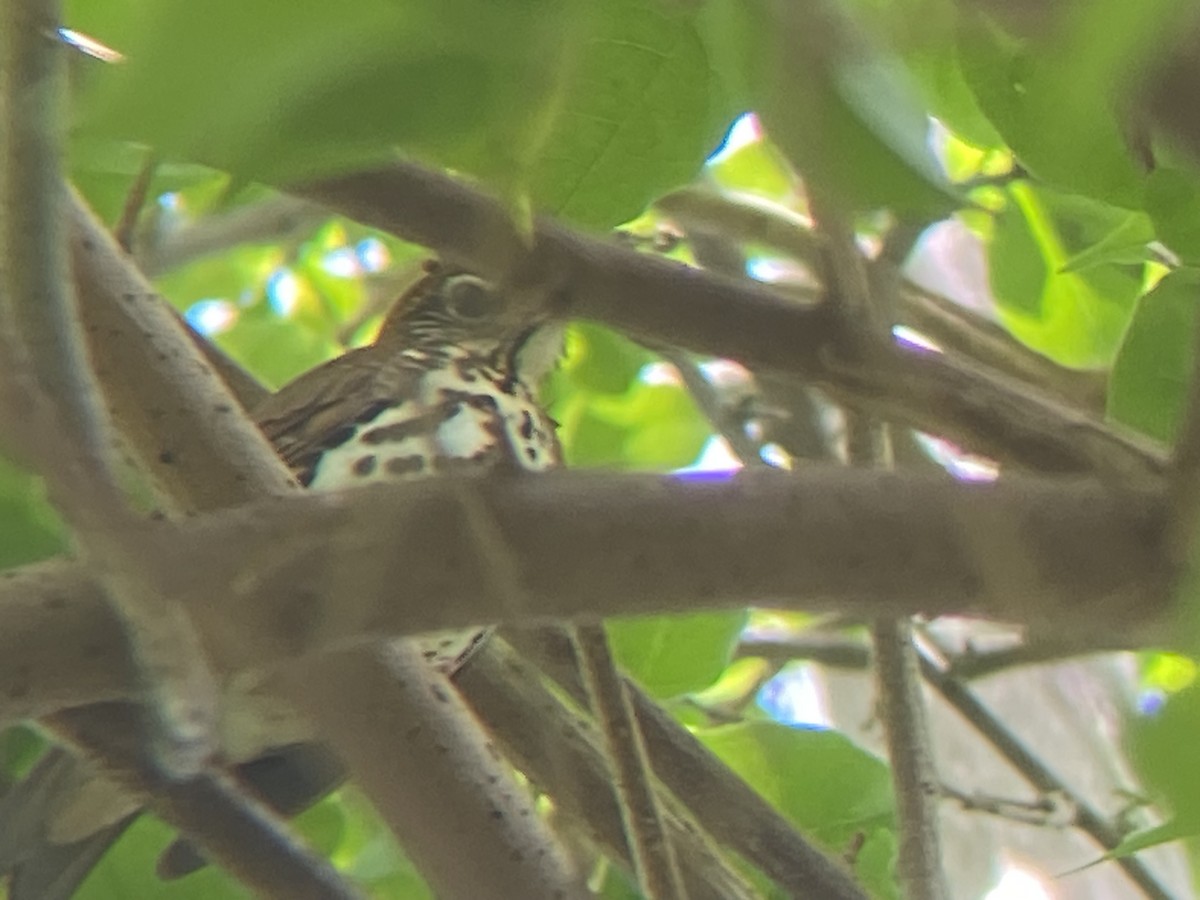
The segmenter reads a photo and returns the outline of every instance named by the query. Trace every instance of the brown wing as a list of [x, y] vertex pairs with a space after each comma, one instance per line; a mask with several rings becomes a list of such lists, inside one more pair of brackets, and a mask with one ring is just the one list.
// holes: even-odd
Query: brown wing
[[388, 406], [394, 405], [415, 391], [419, 371], [396, 365], [395, 357], [380, 359], [390, 355], [375, 346], [354, 350], [298, 377], [255, 408], [254, 416], [259, 427], [273, 444], [281, 457], [305, 486], [311, 481], [317, 463], [324, 451], [338, 446], [350, 438], [356, 425], [372, 418]]

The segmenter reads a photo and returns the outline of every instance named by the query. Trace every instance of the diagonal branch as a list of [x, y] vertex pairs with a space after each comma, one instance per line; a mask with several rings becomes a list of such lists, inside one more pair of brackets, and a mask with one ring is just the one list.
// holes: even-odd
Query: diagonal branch
[[151, 735], [157, 747], [159, 765], [183, 778], [199, 773], [211, 751], [216, 712], [216, 690], [199, 639], [175, 597], [160, 593], [152, 557], [144, 556], [128, 541], [113, 538], [115, 532], [136, 533], [140, 523], [122, 491], [107, 417], [91, 373], [70, 281], [62, 185], [66, 59], [56, 34], [60, 12], [57, 3], [17, 0], [4, 4], [0, 28], [0, 99], [5, 125], [0, 131], [0, 206], [5, 214], [0, 254], [0, 349], [7, 361], [6, 381], [0, 386], [0, 413], [17, 448], [44, 476], [57, 508], [68, 522], [80, 551], [102, 572], [109, 598], [131, 636], [131, 648], [143, 676]]
[[787, 372], [828, 388], [839, 400], [874, 415], [947, 437], [1002, 460], [1045, 472], [1098, 472], [1124, 479], [1158, 482], [1166, 461], [1161, 447], [1121, 432], [1013, 380], [939, 356], [890, 346], [877, 348], [868, 367], [856, 361], [827, 308], [802, 303], [757, 284], [697, 270], [572, 232], [544, 217], [535, 222], [531, 232], [511, 220], [504, 206], [480, 191], [439, 173], [407, 163], [291, 188], [293, 193], [324, 203], [333, 210], [431, 248], [448, 259], [508, 287], [540, 292], [576, 316], [601, 320], [640, 339], [671, 343], [697, 352], [737, 359], [750, 367]]
[[644, 742], [625, 684], [616, 667], [603, 625], [599, 623], [584, 623], [568, 629], [587, 694], [588, 703], [603, 736], [634, 871], [646, 900], [667, 900], [685, 897], [676, 851], [667, 833], [652, 782]]
[[[75, 274], [82, 287], [87, 328], [96, 356], [97, 370], [124, 436], [178, 505], [187, 510], [206, 510], [290, 492], [292, 480], [277, 456], [212, 370], [182, 326], [120, 252], [88, 210], [76, 198], [73, 208]], [[357, 763], [359, 776], [374, 784], [390, 779], [411, 783], [429, 777], [434, 764], [453, 765], [448, 755], [432, 756], [422, 772], [416, 767], [396, 767], [393, 754], [379, 751], [388, 745], [379, 733], [385, 723], [379, 718], [359, 718], [352, 727], [327, 729], [322, 736]], [[434, 703], [421, 711], [448, 735], [470, 732], [474, 722], [451, 723], [464, 717], [462, 710]], [[231, 586], [187, 577], [177, 587], [195, 600], [194, 611]], [[487, 837], [508, 848], [507, 835], [523, 826], [519, 816], [494, 821]], [[444, 816], [427, 820], [427, 832], [453, 841], [457, 824]], [[487, 756], [476, 768], [489, 768], [500, 784], [507, 775], [502, 761]], [[294, 676], [324, 679], [310, 686], [313, 697], [334, 675], [308, 670]], [[555, 857], [553, 843], [545, 833], [538, 834], [542, 846], [533, 855], [548, 859]], [[221, 631], [205, 635], [214, 653], [222, 657]], [[454, 875], [434, 870], [425, 873], [434, 884]], [[481, 819], [487, 817], [487, 797], [475, 794]], [[426, 861], [459, 869], [461, 863], [442, 857]], [[377, 749], [372, 755], [356, 752], [363, 746]], [[176, 564], [183, 558], [165, 551]], [[390, 822], [400, 832], [402, 820]]]

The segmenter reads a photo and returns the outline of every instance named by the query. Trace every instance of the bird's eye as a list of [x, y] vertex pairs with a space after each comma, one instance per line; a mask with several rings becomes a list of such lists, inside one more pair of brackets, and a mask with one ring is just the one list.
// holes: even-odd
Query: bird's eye
[[497, 310], [497, 298], [488, 284], [475, 276], [461, 275], [449, 279], [443, 290], [443, 298], [447, 310], [459, 318], [471, 320], [483, 318]]

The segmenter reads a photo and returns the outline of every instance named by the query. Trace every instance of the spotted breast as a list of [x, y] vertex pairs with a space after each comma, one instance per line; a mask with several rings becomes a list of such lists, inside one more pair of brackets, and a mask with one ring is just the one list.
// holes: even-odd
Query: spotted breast
[[[445, 472], [542, 471], [562, 463], [554, 423], [536, 399], [537, 386], [558, 358], [562, 343], [561, 326], [513, 308], [498, 291], [469, 273], [436, 266], [398, 302], [373, 345], [350, 352], [288, 384], [254, 411], [257, 422], [302, 483], [315, 490], [331, 490], [386, 481], [401, 481]], [[440, 633], [420, 639], [425, 655], [444, 670], [452, 671], [481, 637], [479, 631], [467, 633]]]

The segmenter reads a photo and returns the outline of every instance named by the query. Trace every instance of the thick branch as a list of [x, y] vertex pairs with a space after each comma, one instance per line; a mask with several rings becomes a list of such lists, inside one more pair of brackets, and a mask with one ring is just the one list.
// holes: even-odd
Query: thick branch
[[287, 471], [261, 433], [242, 414], [239, 405], [157, 293], [118, 248], [108, 232], [73, 192], [70, 204], [72, 262], [94, 369], [120, 432], [168, 494], [184, 509], [204, 511], [228, 506], [273, 493], [286, 493], [294, 486]]
[[[656, 775], [715, 837], [777, 882], [791, 896], [809, 896], [832, 900], [863, 900], [864, 894], [844, 868], [800, 836], [782, 815], [735, 774], [671, 715], [661, 708], [628, 678], [625, 683], [636, 712]], [[549, 630], [539, 629], [514, 635], [519, 652], [553, 677], [578, 702], [584, 702], [584, 691], [569, 643], [546, 640], [557, 636]], [[473, 701], [477, 692], [485, 702], [496, 692], [476, 683], [486, 677], [472, 668], [460, 674], [460, 680], [471, 680]], [[531, 687], [522, 679], [522, 692], [545, 692], [544, 686]], [[684, 859], [685, 878], [693, 869]], [[545, 709], [549, 704], [539, 701], [538, 708]], [[521, 665], [510, 661], [509, 668]]]
[[[581, 883], [558, 854], [528, 794], [507, 771], [496, 766], [496, 755], [479, 728], [463, 727], [474, 722], [459, 696], [413, 647], [401, 644], [386, 650], [363, 649], [321, 656], [304, 663], [305, 677], [294, 682], [287, 695], [327, 734], [342, 732], [371, 735], [380, 745], [344, 744], [342, 751], [372, 801], [388, 821], [405, 850], [429, 882], [436, 896], [445, 900], [471, 900], [485, 896], [567, 900], [587, 894]], [[430, 827], [439, 820], [453, 823], [453, 829]], [[407, 770], [418, 777], [397, 778], [396, 770]], [[448, 717], [438, 708], [452, 706], [458, 714]], [[391, 761], [386, 770], [373, 761], [379, 757]]]
[[[1153, 497], [1112, 493], [1088, 483], [1009, 479], [990, 485], [962, 485], [937, 477], [813, 468], [798, 475], [752, 471], [717, 483], [644, 476], [564, 471], [525, 481], [480, 480], [471, 485], [503, 534], [527, 609], [516, 609], [468, 543], [461, 483], [430, 482], [255, 505], [188, 529], [184, 538], [206, 576], [233, 589], [206, 591], [217, 599], [195, 607], [206, 631], [234, 666], [282, 653], [295, 653], [364, 633], [411, 633], [516, 618], [603, 616], [757, 604], [873, 615], [965, 613], [1105, 634], [1122, 629], [1146, 632], [1164, 624], [1159, 563], [1160, 506]], [[421, 602], [396, 602], [397, 589]]]
[[829, 388], [843, 401], [889, 419], [949, 437], [1005, 461], [1048, 472], [1103, 472], [1142, 480], [1159, 478], [1166, 460], [1160, 447], [1123, 435], [1015, 382], [919, 352], [878, 347], [870, 367], [846, 362], [855, 358], [826, 308], [805, 304], [756, 284], [696, 270], [572, 232], [544, 218], [536, 221], [531, 234], [514, 222], [499, 202], [449, 177], [408, 163], [338, 178], [291, 189], [340, 213], [432, 248], [446, 258], [512, 288], [540, 291], [572, 315], [600, 320], [648, 341], [669, 342], [698, 352], [734, 358], [751, 367], [787, 371]]
[[[137, 520], [120, 486], [105, 409], [92, 377], [70, 281], [61, 179], [66, 65], [63, 46], [54, 39], [60, 12], [57, 3], [13, 1], [4, 5], [5, 20], [0, 25], [0, 100], [5, 126], [0, 132], [0, 207], [4, 212], [0, 266], [0, 349], [7, 358], [7, 383], [0, 387], [0, 412], [21, 452], [38, 465], [57, 508], [71, 527], [77, 546], [102, 575], [110, 601], [120, 613], [143, 677], [145, 699], [154, 716], [149, 721], [160, 765], [182, 777], [197, 774], [209, 754], [215, 713], [215, 687], [191, 623], [173, 596], [159, 592], [152, 556], [132, 552], [131, 544], [111, 539], [111, 530], [132, 530]], [[16, 403], [30, 414], [18, 427]]]
[[613, 783], [624, 826], [624, 833], [639, 885], [648, 900], [666, 900], [685, 897], [675, 849], [669, 839], [653, 786], [643, 739], [623, 680], [618, 671], [602, 624], [590, 622], [568, 629], [588, 695], [588, 705], [600, 729], [613, 776]]
[[[1009, 478], [991, 485], [967, 485], [911, 474], [812, 468], [793, 475], [752, 471], [718, 482], [585, 472], [550, 473], [536, 479], [455, 482], [440, 479], [325, 495], [296, 495], [204, 517], [177, 528], [172, 569], [215, 658], [227, 669], [253, 667], [345, 642], [492, 622], [672, 612], [753, 604], [809, 610], [838, 610], [861, 618], [918, 613], [979, 615], [1110, 638], [1113, 632], [1143, 634], [1148, 642], [1169, 641], [1169, 623], [1158, 581], [1162, 503], [1152, 495], [1113, 494], [1092, 483]], [[42, 580], [13, 577], [0, 582], [0, 659], [37, 668], [6, 619], [57, 597], [62, 621], [98, 615], [76, 569], [65, 576], [79, 593], [62, 594], [63, 574]], [[474, 490], [505, 539], [525, 607], [517, 610], [473, 545], [464, 541], [463, 490]]]
[[69, 711], [55, 721], [56, 728], [72, 741], [93, 751], [103, 747], [103, 760], [111, 765], [107, 772], [125, 784], [135, 796], [143, 796], [159, 816], [187, 833], [260, 896], [291, 900], [354, 900], [361, 897], [326, 861], [298, 843], [276, 818], [220, 772], [209, 772], [183, 782], [164, 777], [139, 743], [136, 710], [125, 704], [107, 704]]
[[[457, 682], [517, 766], [554, 799], [556, 807], [571, 826], [585, 831], [609, 856], [634, 866], [625, 838], [621, 813], [615, 801], [609, 768], [592, 725], [582, 716], [574, 712], [544, 683], [541, 673], [498, 639], [458, 674]], [[684, 884], [691, 900], [729, 900], [754, 896], [739, 874], [720, 854], [702, 829], [709, 821], [720, 822], [720, 813], [701, 824], [691, 817], [683, 803], [691, 798], [677, 792], [678, 800], [655, 786], [666, 829], [680, 859]], [[852, 890], [848, 893], [821, 895], [840, 900], [864, 900], [863, 894]], [[728, 780], [735, 777], [722, 765], [719, 776]], [[743, 795], [765, 802], [743, 785]]]
[[[195, 347], [182, 326], [122, 254], [84, 205], [76, 199], [72, 207], [74, 231], [72, 248], [97, 370], [125, 437], [181, 508], [205, 510], [287, 492], [293, 485], [285, 467]], [[397, 771], [391, 754], [380, 750], [388, 744], [378, 731], [384, 725], [382, 717], [363, 717], [350, 727], [327, 729], [321, 735], [357, 765], [356, 774], [368, 783], [425, 781], [437, 765], [453, 765], [449, 756], [431, 757], [423, 772], [410, 767]], [[427, 725], [436, 725], [448, 734], [471, 730], [460, 709], [437, 704], [426, 707]], [[217, 593], [226, 593], [229, 586], [203, 578], [183, 580], [179, 588], [197, 601], [192, 609], [204, 608]], [[458, 825], [451, 817], [428, 818], [426, 832], [451, 841]], [[505, 773], [503, 762], [489, 757], [475, 767], [478, 772], [488, 767], [499, 778]], [[335, 677], [329, 670], [311, 687], [314, 697]], [[423, 872], [437, 884], [454, 873]], [[486, 815], [486, 796], [475, 795], [481, 816]], [[458, 867], [444, 856], [434, 861]], [[390, 823], [403, 833], [402, 819]], [[538, 853], [553, 853], [548, 842]], [[370, 754], [359, 752], [364, 746], [376, 749]], [[221, 635], [212, 633], [209, 641], [218, 641]]]

